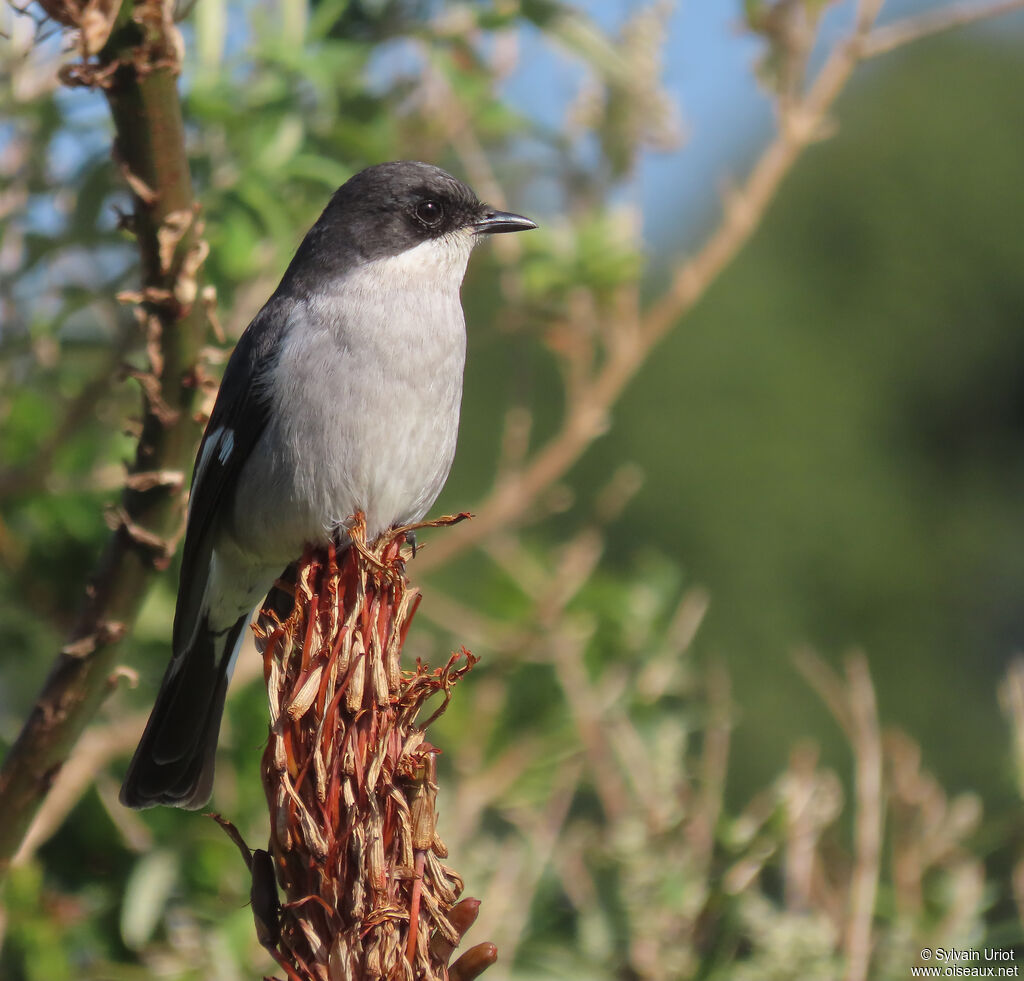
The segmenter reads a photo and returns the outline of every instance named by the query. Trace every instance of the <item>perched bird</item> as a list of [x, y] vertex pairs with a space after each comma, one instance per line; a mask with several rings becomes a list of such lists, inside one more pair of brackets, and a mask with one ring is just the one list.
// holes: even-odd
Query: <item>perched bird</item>
[[276, 291], [243, 333], [230, 358], [195, 463], [173, 632], [172, 655], [145, 732], [130, 764], [119, 799], [133, 809], [162, 804], [195, 809], [203, 806], [211, 795], [215, 752], [229, 678], [248, 626], [276, 578], [309, 545], [344, 540], [345, 522], [359, 510], [365, 514], [369, 541], [391, 527], [421, 520], [437, 498], [453, 462], [459, 421], [466, 340], [460, 289], [471, 251], [482, 235], [535, 228], [531, 219], [486, 207], [468, 186], [433, 165], [404, 161], [375, 165], [355, 175], [337, 191], [300, 246]]

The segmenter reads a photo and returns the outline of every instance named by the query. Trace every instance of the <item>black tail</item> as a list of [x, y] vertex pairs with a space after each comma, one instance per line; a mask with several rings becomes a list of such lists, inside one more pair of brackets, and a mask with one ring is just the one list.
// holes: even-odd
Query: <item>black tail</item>
[[120, 803], [131, 808], [142, 809], [160, 804], [191, 809], [203, 808], [212, 792], [216, 748], [235, 645], [249, 618], [246, 614], [227, 631], [217, 634], [210, 631], [205, 616], [189, 650], [173, 658], [165, 674], [146, 728], [130, 764], [120, 794]]

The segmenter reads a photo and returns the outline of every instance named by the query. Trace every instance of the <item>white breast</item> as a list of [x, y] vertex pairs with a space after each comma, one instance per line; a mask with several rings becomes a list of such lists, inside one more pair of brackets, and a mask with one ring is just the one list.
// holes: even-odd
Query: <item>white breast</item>
[[365, 511], [370, 538], [396, 524], [419, 520], [427, 513], [443, 486], [453, 461], [459, 420], [465, 352], [465, 329], [459, 290], [473, 242], [468, 232], [425, 243], [401, 255], [361, 265], [318, 298], [295, 308], [271, 385], [274, 401], [272, 420], [242, 473], [235, 503], [234, 537], [240, 542], [260, 541], [266, 557], [288, 562], [299, 556], [305, 543], [322, 543], [357, 510]]

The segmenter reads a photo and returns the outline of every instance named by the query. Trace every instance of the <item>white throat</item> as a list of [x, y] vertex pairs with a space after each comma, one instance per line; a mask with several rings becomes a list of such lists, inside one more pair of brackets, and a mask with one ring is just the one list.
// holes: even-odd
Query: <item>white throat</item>
[[414, 291], [422, 293], [449, 292], [457, 293], [463, 280], [476, 237], [471, 229], [465, 228], [422, 243], [397, 255], [373, 260], [354, 269], [344, 278], [345, 289], [365, 287], [383, 291]]

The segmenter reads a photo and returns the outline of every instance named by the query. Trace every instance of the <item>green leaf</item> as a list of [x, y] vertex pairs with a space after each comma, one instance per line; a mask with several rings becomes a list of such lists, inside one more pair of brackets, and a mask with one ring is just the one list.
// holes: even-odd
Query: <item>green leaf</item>
[[120, 932], [125, 944], [132, 949], [139, 949], [151, 938], [162, 916], [178, 877], [179, 867], [179, 856], [171, 851], [159, 850], [143, 857], [136, 865], [128, 877], [121, 911]]

